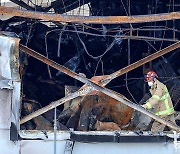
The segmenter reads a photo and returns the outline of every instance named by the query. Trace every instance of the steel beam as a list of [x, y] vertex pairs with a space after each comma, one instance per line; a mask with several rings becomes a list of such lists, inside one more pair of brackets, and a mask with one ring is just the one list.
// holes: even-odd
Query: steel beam
[[180, 12], [175, 12], [159, 14], [144, 15], [130, 16], [80, 16], [64, 15], [48, 13], [32, 11], [27, 11], [15, 9], [3, 6], [0, 6], [0, 13], [4, 14], [8, 14], [8, 15], [24, 17], [28, 18], [39, 19], [45, 20], [62, 22], [79, 23], [101, 24], [114, 24], [133, 23], [138, 23], [153, 22], [158, 21], [171, 20], [180, 19]]
[[104, 79], [103, 79], [99, 82], [103, 85], [106, 85], [107, 84], [112, 80], [130, 71], [135, 69], [136, 68], [145, 64], [161, 56], [178, 48], [180, 48], [180, 41], [178, 42], [173, 44], [157, 52], [155, 52], [155, 53], [148, 56], [138, 61], [123, 68], [109, 75]]
[[[65, 67], [60, 65], [44, 56], [20, 44], [20, 49], [24, 52], [37, 59], [64, 73], [86, 84], [94, 89], [95, 89], [102, 92], [107, 95], [113, 98], [130, 107], [138, 111], [143, 113], [161, 123], [179, 132], [180, 132], [180, 127], [177, 126], [172, 123], [167, 121], [160, 117], [155, 115], [155, 114], [146, 110], [140, 106], [131, 102], [130, 101], [123, 98], [117, 93], [113, 92], [113, 91], [103, 87], [82, 76], [79, 75], [66, 68]], [[179, 42], [170, 46], [168, 49], [168, 47], [164, 50], [168, 50], [169, 52], [175, 49], [180, 47], [180, 42]], [[20, 123], [22, 123], [21, 124], [25, 122], [26, 121], [22, 119]], [[29, 115], [24, 118], [26, 118], [29, 116], [29, 117], [33, 115], [33, 113]], [[39, 110], [35, 112], [39, 114]], [[51, 104], [51, 105], [55, 107], [54, 104]], [[44, 108], [40, 109], [41, 110]], [[23, 120], [24, 122], [22, 122]], [[56, 105], [57, 107], [57, 104]]]

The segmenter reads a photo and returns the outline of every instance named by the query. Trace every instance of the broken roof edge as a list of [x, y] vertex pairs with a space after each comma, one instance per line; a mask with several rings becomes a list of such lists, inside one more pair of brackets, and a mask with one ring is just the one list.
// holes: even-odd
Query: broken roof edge
[[[162, 132], [157, 133], [153, 133], [150, 131], [87, 131], [89, 132], [81, 131], [57, 131], [57, 141], [68, 140], [80, 142], [86, 142], [90, 143], [93, 142], [105, 142], [124, 143], [132, 143], [137, 142], [142, 143], [144, 142], [149, 143], [162, 142], [160, 143], [168, 142], [172, 142], [175, 140], [180, 141], [180, 133]], [[18, 140], [39, 140], [54, 141], [54, 133], [52, 129], [52, 131], [38, 130], [20, 130], [19, 133], [20, 139]]]

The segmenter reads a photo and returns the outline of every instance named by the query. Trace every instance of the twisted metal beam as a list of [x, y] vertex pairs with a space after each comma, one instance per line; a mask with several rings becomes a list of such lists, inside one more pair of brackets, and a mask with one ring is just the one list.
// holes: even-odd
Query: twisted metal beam
[[100, 24], [116, 24], [135, 23], [140, 23], [151, 22], [160, 21], [171, 20], [180, 19], [180, 12], [176, 12], [157, 14], [145, 15], [127, 16], [78, 16], [66, 15], [47, 13], [42, 12], [30, 11], [20, 10], [8, 7], [2, 6], [0, 6], [0, 13], [4, 14], [8, 14], [8, 15], [24, 17], [28, 18], [39, 19], [45, 20], [62, 22], [77, 23], [81, 23]]

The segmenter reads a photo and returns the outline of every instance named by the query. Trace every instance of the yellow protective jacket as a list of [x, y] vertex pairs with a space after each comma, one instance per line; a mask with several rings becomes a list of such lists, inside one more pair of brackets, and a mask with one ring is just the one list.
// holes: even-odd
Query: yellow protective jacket
[[165, 85], [156, 79], [155, 80], [150, 90], [150, 92], [152, 96], [151, 98], [147, 100], [146, 104], [143, 106], [147, 109], [151, 109], [152, 108], [154, 109], [154, 113], [157, 115], [162, 117], [173, 114], [174, 112], [174, 110], [172, 102], [167, 88], [166, 85]]

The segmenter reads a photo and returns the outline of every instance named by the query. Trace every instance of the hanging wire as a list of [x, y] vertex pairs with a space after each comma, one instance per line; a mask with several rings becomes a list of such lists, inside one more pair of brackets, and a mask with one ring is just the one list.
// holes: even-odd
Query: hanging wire
[[[175, 29], [175, 20], [173, 20], [173, 30], [174, 28], [173, 33], [173, 35], [174, 41], [176, 36]], [[175, 11], [174, 8], [174, 0], [173, 1], [173, 13]]]
[[64, 0], [62, 0], [63, 5], [65, 12], [66, 15], [67, 13], [66, 6], [65, 5]]
[[[127, 72], [126, 74], [126, 88], [128, 92], [134, 101], [134, 102], [138, 103], [137, 102], [133, 96], [129, 89], [127, 80], [128, 74]], [[128, 15], [129, 12], [129, 17], [131, 15], [130, 8], [130, 0], [128, 0], [127, 4], [128, 2], [127, 7], [128, 5], [128, 13], [127, 12], [125, 7], [122, 1], [122, 0], [121, 1], [121, 2], [123, 5], [125, 11], [127, 15]], [[130, 49], [131, 51], [130, 46], [130, 39], [128, 39], [128, 64], [129, 66], [131, 62], [130, 61]], [[130, 24], [130, 28], [133, 29], [132, 24]]]
[[27, 46], [29, 41], [32, 30], [33, 26], [38, 23], [40, 22], [38, 21], [34, 22], [32, 25], [31, 23], [30, 27], [28, 31], [28, 34], [27, 39], [25, 45]]
[[[94, 56], [89, 53], [84, 42], [82, 40], [79, 35], [79, 33], [76, 33], [80, 41], [83, 46], [84, 49], [88, 56], [92, 58], [93, 59], [97, 59], [102, 57], [111, 49], [114, 44], [115, 44], [116, 40], [113, 41], [110, 46], [106, 49], [104, 53], [98, 56]], [[76, 32], [77, 32], [77, 29], [75, 25], [73, 23], [73, 26]]]
[[[93, 33], [81, 31], [69, 30], [65, 30], [63, 31], [71, 32], [80, 33], [82, 34], [96, 36], [103, 37], [107, 36], [108, 37], [115, 37], [113, 38], [120, 37], [121, 39], [121, 36], [118, 36], [115, 34], [116, 35], [104, 34], [105, 35]], [[120, 30], [118, 27], [118, 30], [107, 29], [107, 32], [121, 32], [123, 36], [126, 36], [126, 34], [130, 33], [125, 31], [129, 31], [131, 30], [126, 28], [124, 29], [121, 28]], [[81, 24], [84, 28], [85, 29], [91, 29], [102, 33], [103, 29], [101, 28], [94, 28], [85, 24]], [[130, 29], [133, 30], [138, 30], [142, 29], [140, 30], [146, 30], [143, 28], [147, 28], [150, 26], [143, 26], [137, 29]], [[162, 26], [161, 28], [165, 28], [166, 30], [170, 30], [174, 31], [172, 30], [174, 29], [166, 27]], [[176, 29], [175, 31], [178, 32], [180, 32], [180, 31]], [[60, 31], [60, 29], [55, 29], [55, 31], [58, 30]], [[69, 27], [72, 25], [66, 25]], [[78, 26], [80, 26], [79, 24]], [[155, 26], [154, 28], [156, 28]], [[122, 39], [124, 39], [123, 37]]]
[[[154, 14], [158, 13], [157, 12], [157, 5], [158, 1], [156, 0], [155, 5], [155, 10]], [[156, 35], [156, 33], [154, 29], [154, 38]], [[154, 26], [156, 26], [156, 20], [154, 23]], [[155, 45], [155, 40], [154, 43]]]
[[79, 17], [81, 9], [80, 0], [78, 0], [79, 4], [79, 9], [77, 14]]
[[104, 65], [102, 59], [101, 62], [102, 68], [101, 66], [102, 70], [102, 75], [104, 75]]
[[62, 30], [59, 35], [58, 44], [57, 58], [58, 57], [60, 57], [61, 43], [62, 34], [66, 28], [66, 24], [65, 24], [62, 29]]
[[[170, 12], [170, 8], [171, 0], [169, 0], [169, 4], [168, 13]], [[162, 40], [159, 50], [161, 50], [163, 43], [163, 41], [164, 40]], [[164, 39], [166, 33], [166, 29], [163, 34], [163, 38]], [[165, 27], [167, 26], [167, 20], [164, 22], [166, 22]]]
[[[136, 104], [137, 104], [137, 102], [132, 94], [129, 89], [127, 80], [128, 76], [128, 73], [126, 73], [126, 88], [128, 92]], [[130, 65], [130, 39], [128, 39], [128, 65]]]
[[110, 50], [111, 50], [111, 49], [114, 45], [116, 42], [115, 38], [113, 41], [105, 51], [103, 54], [98, 57], [99, 59], [97, 64], [96, 67], [94, 74], [94, 77], [96, 73], [100, 62], [101, 62], [104, 55]]
[[[128, 14], [128, 13], [124, 4], [122, 0], [121, 1], [122, 5], [124, 9], [127, 16], [129, 16], [131, 15], [130, 12], [130, 8], [129, 9], [129, 15]], [[130, 26], [133, 30], [133, 27], [131, 23], [130, 22]], [[130, 5], [128, 5], [127, 3], [127, 6], [131, 7], [130, 6]], [[130, 2], [129, 0], [129, 4], [130, 4]]]
[[[47, 38], [47, 35], [51, 32], [47, 32], [45, 36], [45, 45], [46, 57], [48, 58], [49, 57], [48, 52]], [[47, 65], [47, 68], [50, 80], [52, 78], [51, 69], [50, 71], [50, 67], [51, 66]]]
[[147, 42], [155, 51], [158, 51], [149, 41], [145, 40], [143, 41]]

